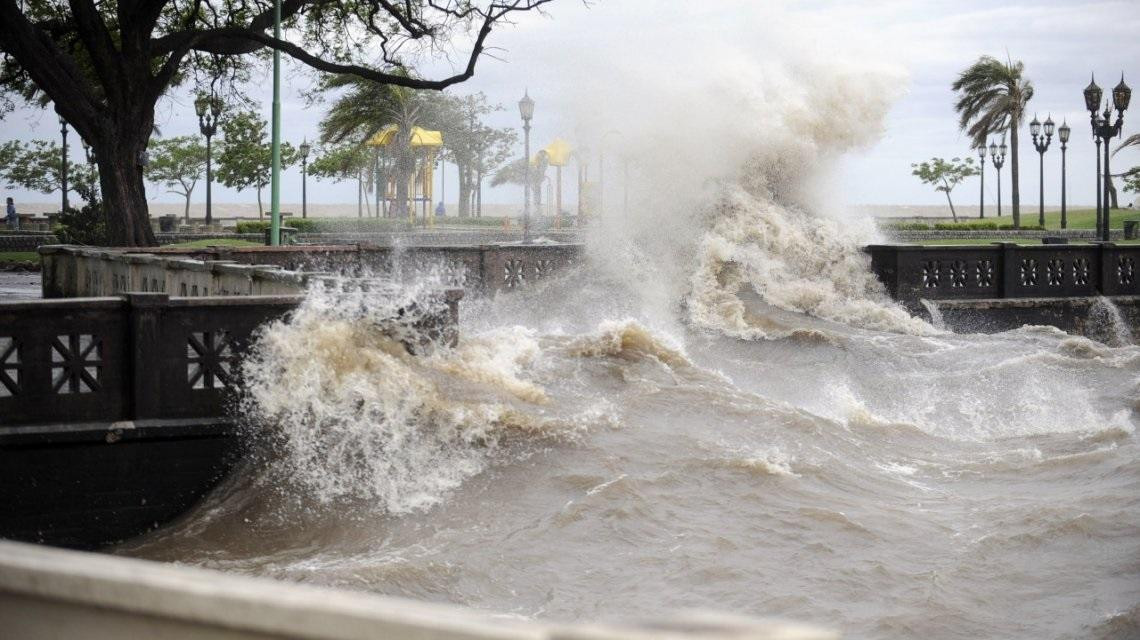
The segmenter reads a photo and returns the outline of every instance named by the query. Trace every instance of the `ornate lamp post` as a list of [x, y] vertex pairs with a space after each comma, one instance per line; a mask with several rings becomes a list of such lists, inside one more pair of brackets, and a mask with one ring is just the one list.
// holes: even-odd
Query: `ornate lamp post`
[[199, 121], [200, 131], [206, 140], [206, 216], [205, 221], [207, 225], [212, 224], [212, 155], [211, 138], [216, 133], [218, 118], [222, 110], [222, 101], [212, 94], [210, 96], [200, 95], [195, 101], [195, 108]]
[[1031, 137], [1035, 148], [1039, 154], [1039, 224], [1043, 229], [1045, 225], [1044, 206], [1043, 167], [1043, 155], [1049, 147], [1054, 130], [1055, 125], [1050, 115], [1044, 123], [1044, 131], [1042, 136], [1042, 124], [1035, 115], [1030, 124]]
[[[1092, 79], [1084, 91], [1086, 107], [1090, 113], [1090, 120], [1093, 133], [1098, 143], [1098, 209], [1101, 213], [1099, 229], [1102, 241], [1108, 242], [1110, 234], [1110, 196], [1109, 192], [1110, 180], [1110, 140], [1121, 133], [1123, 121], [1123, 113], [1130, 104], [1131, 89], [1125, 84], [1122, 73], [1121, 81], [1112, 91], [1112, 102], [1105, 101], [1104, 113], [1098, 115], [1103, 90]], [[1104, 145], [1103, 192], [1102, 197], [1101, 173], [1099, 165], [1099, 144], [1102, 140]], [[1111, 118], [1113, 109], [1118, 113], [1114, 123]]]
[[989, 148], [990, 154], [993, 165], [996, 169], [997, 181], [997, 216], [1001, 218], [1001, 188], [1000, 171], [1003, 166], [1008, 148], [1003, 138], [1001, 146], [991, 142]]
[[987, 149], [984, 144], [978, 148], [979, 164], [980, 170], [979, 172], [980, 180], [979, 218], [984, 220], [984, 184], [985, 164]]
[[1061, 228], [1066, 230], [1067, 226], [1066, 197], [1066, 152], [1071, 130], [1066, 121], [1062, 121], [1064, 122], [1058, 130], [1058, 134], [1061, 144], [1062, 170], [1061, 199]]
[[299, 151], [302, 159], [302, 219], [307, 218], [307, 158], [311, 150], [311, 146], [305, 139], [299, 147]]
[[68, 171], [67, 134], [68, 132], [66, 120], [60, 115], [59, 120], [61, 127], [62, 147], [60, 163], [61, 188], [62, 192], [61, 212], [65, 213], [68, 209]]
[[524, 243], [530, 243], [530, 218], [531, 196], [530, 149], [530, 124], [534, 111], [535, 103], [525, 91], [524, 96], [519, 103], [519, 109], [524, 125], [524, 164], [525, 168], [524, 187]]

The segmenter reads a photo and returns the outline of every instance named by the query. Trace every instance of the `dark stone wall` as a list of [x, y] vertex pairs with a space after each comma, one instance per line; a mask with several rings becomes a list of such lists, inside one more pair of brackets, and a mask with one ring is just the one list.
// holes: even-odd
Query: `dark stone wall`
[[[956, 332], [993, 333], [1015, 329], [1027, 325], [1040, 325], [1053, 326], [1075, 335], [1081, 335], [1110, 344], [1120, 343], [1122, 337], [1132, 341], [1140, 340], [1140, 296], [1117, 296], [1113, 297], [1090, 297], [948, 300], [929, 301], [929, 306], [921, 306], [917, 313]], [[932, 319], [931, 306], [939, 317]]]

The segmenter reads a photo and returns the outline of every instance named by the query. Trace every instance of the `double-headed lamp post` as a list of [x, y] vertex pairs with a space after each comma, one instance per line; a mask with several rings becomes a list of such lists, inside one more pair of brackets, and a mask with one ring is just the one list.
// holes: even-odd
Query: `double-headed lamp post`
[[1045, 225], [1044, 204], [1043, 161], [1043, 156], [1050, 144], [1054, 132], [1055, 124], [1049, 115], [1044, 123], [1044, 130], [1042, 134], [1042, 124], [1035, 115], [1030, 124], [1031, 137], [1035, 148], [1039, 154], [1039, 224], [1043, 229]]
[[307, 158], [311, 150], [311, 146], [305, 139], [299, 147], [299, 151], [302, 159], [302, 218], [307, 218]]
[[60, 115], [59, 120], [61, 127], [62, 146], [60, 164], [61, 187], [62, 191], [61, 212], [65, 213], [68, 209], [68, 169], [67, 134], [68, 132], [66, 120]]
[[200, 95], [195, 101], [195, 110], [199, 120], [200, 131], [206, 138], [206, 214], [205, 221], [207, 225], [212, 224], [212, 155], [211, 138], [216, 133], [218, 118], [222, 110], [222, 101], [212, 94], [210, 96]]
[[[1126, 85], [1122, 74], [1121, 81], [1112, 91], [1110, 104], [1106, 99], [1103, 114], [1097, 115], [1101, 103], [1102, 91], [1093, 79], [1084, 91], [1085, 106], [1089, 111], [1093, 134], [1099, 143], [1103, 141], [1104, 150], [1103, 187], [1103, 197], [1099, 198], [1103, 204], [1097, 207], [1102, 210], [1100, 229], [1102, 241], [1109, 242], [1110, 234], [1110, 140], [1121, 133], [1123, 121], [1123, 113], [1130, 104], [1131, 89]], [[1100, 170], [1098, 166], [1098, 197], [1102, 193]], [[1111, 118], [1113, 109], [1118, 113], [1114, 123]], [[1100, 150], [1098, 145], [1098, 161]]]
[[996, 170], [997, 180], [996, 178], [997, 188], [997, 216], [1001, 218], [1001, 184], [1000, 173], [1004, 163], [1008, 148], [1003, 138], [1000, 146], [993, 142], [989, 145], [989, 149], [992, 162]]
[[1062, 172], [1061, 189], [1061, 229], [1067, 229], [1067, 216], [1066, 203], [1067, 199], [1066, 188], [1066, 152], [1071, 130], [1066, 121], [1062, 121], [1064, 122], [1058, 130], [1058, 135], [1061, 145]]
[[524, 96], [519, 102], [519, 109], [524, 125], [524, 164], [525, 168], [524, 179], [524, 232], [523, 243], [530, 243], [530, 224], [531, 190], [530, 151], [530, 123], [534, 112], [535, 102], [529, 97], [528, 92], [524, 92]]
[[980, 190], [979, 209], [979, 218], [984, 220], [984, 176], [985, 172], [987, 148], [983, 143], [977, 150], [978, 151], [979, 161]]

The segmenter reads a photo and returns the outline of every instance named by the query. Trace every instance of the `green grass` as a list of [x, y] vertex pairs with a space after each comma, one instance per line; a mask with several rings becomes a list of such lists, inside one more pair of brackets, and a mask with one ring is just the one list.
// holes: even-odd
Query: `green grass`
[[[992, 244], [998, 242], [1011, 242], [1020, 245], [1041, 245], [1041, 239], [1011, 238], [972, 238], [970, 239], [944, 239], [909, 242], [902, 244], [908, 244], [928, 246], [983, 246]], [[1140, 244], [1140, 240], [1124, 240], [1120, 241], [1113, 241], [1119, 245], [1131, 245]], [[1088, 241], [1070, 241], [1070, 244], [1088, 244]]]
[[238, 247], [261, 246], [263, 243], [240, 239], [216, 238], [218, 239], [202, 239], [165, 245], [165, 247], [186, 248], [203, 248], [211, 246], [225, 246]]
[[28, 261], [35, 262], [39, 262], [39, 255], [35, 252], [0, 252], [0, 262], [23, 262]]

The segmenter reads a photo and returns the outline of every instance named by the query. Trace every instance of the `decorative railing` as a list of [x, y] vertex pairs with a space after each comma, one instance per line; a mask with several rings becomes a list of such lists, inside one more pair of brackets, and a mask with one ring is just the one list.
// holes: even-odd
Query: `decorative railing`
[[568, 268], [578, 259], [582, 246], [561, 244], [437, 246], [430, 247], [320, 246], [179, 249], [158, 249], [151, 253], [133, 253], [123, 250], [59, 246], [40, 248], [43, 271], [43, 293], [46, 298], [116, 295], [127, 292], [162, 292], [185, 297], [220, 295], [281, 295], [302, 294], [312, 278], [327, 278], [330, 272], [362, 276], [377, 276], [405, 282], [427, 272], [439, 274], [441, 284], [484, 293], [522, 289], [542, 281]]
[[1027, 246], [1010, 243], [996, 243], [989, 246], [943, 246], [871, 245], [865, 249], [871, 255], [872, 268], [892, 297], [901, 301], [914, 303], [922, 299], [966, 299], [1140, 295], [1140, 282], [1137, 271], [1140, 266], [1140, 246], [1121, 246], [1110, 243], [1079, 245], [1056, 244]]
[[254, 328], [291, 310], [301, 299], [295, 296], [257, 296], [241, 298], [171, 298], [161, 293], [137, 294], [114, 298], [20, 301], [0, 304], [0, 425], [11, 425], [89, 422], [111, 423], [132, 420], [213, 417], [225, 416], [225, 399], [236, 383], [237, 359], [247, 347]]

